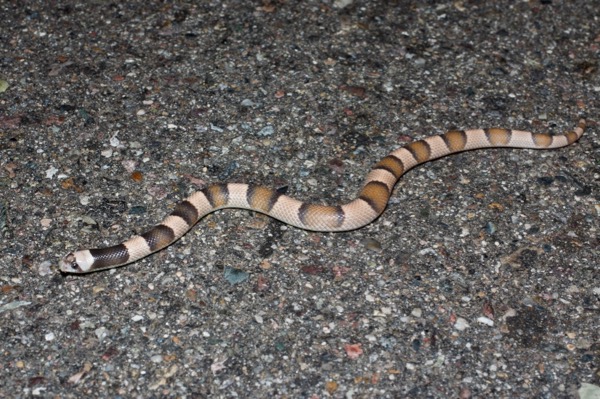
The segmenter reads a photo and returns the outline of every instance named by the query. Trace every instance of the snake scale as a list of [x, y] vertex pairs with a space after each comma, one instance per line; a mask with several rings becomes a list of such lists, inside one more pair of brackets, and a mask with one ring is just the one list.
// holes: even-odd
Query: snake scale
[[60, 262], [60, 271], [67, 273], [85, 273], [117, 267], [136, 261], [168, 246], [181, 237], [206, 215], [223, 208], [242, 208], [264, 213], [285, 223], [305, 230], [327, 232], [355, 230], [373, 222], [385, 209], [395, 184], [405, 172], [418, 165], [447, 155], [469, 150], [500, 147], [539, 149], [552, 149], [570, 145], [581, 137], [586, 127], [585, 119], [581, 119], [575, 129], [564, 134], [555, 135], [499, 128], [464, 130], [456, 130], [412, 142], [392, 152], [381, 160], [371, 169], [357, 198], [346, 204], [330, 206], [303, 202], [285, 195], [277, 190], [257, 185], [234, 183], [217, 183], [196, 192], [178, 204], [162, 222], [141, 235], [135, 236], [120, 244], [106, 248], [79, 250], [68, 254]]

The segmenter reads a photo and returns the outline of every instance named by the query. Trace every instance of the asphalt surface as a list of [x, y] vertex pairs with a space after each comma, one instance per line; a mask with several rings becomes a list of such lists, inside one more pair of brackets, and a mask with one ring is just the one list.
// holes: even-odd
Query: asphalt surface
[[[482, 398], [597, 398], [600, 384], [600, 142], [597, 122], [600, 109], [600, 3], [596, 1], [264, 1], [189, 2], [0, 2], [0, 397], [214, 398]], [[572, 130], [581, 116], [588, 119], [588, 130], [579, 142], [557, 151], [491, 149], [458, 154], [415, 168], [401, 179], [384, 215], [367, 227], [348, 233], [307, 233], [249, 211], [231, 210], [211, 214], [176, 244], [137, 263], [114, 270], [78, 276], [60, 274], [57, 261], [72, 250], [116, 244], [158, 223], [177, 202], [205, 184], [225, 181], [257, 183], [282, 188], [298, 199], [335, 204], [353, 199], [370, 167], [397, 146], [446, 130], [497, 126], [539, 132]]]

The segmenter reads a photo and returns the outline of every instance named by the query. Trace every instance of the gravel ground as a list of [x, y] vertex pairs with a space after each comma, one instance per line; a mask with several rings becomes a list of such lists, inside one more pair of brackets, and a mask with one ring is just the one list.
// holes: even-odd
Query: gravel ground
[[[0, 2], [0, 290], [0, 397], [201, 398], [205, 397], [346, 398], [457, 398], [483, 397], [590, 398], [600, 384], [600, 140], [597, 120], [600, 110], [600, 2], [594, 1], [267, 1], [145, 2]], [[581, 115], [588, 119], [589, 129], [577, 144], [555, 151], [489, 149], [455, 155], [414, 169], [402, 178], [384, 215], [366, 228], [346, 233], [308, 233], [248, 211], [232, 210], [211, 214], [181, 240], [165, 250], [129, 266], [88, 275], [70, 276], [58, 272], [58, 260], [72, 250], [115, 244], [159, 222], [178, 201], [207, 182], [238, 181], [284, 187], [297, 198], [334, 204], [352, 199], [371, 165], [399, 145], [453, 128], [504, 127], [540, 132], [572, 130]]]

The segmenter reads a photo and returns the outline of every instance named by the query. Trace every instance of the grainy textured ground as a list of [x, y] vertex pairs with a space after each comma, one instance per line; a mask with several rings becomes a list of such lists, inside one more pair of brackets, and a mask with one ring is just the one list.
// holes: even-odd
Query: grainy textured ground
[[[365, 398], [576, 397], [583, 383], [600, 385], [600, 253], [600, 138], [598, 134], [599, 97], [600, 9], [598, 1], [270, 1], [152, 2], [0, 2], [0, 80], [9, 85], [0, 95], [0, 397], [181, 397]], [[181, 199], [205, 182], [236, 181], [286, 187], [296, 197], [335, 204], [352, 198], [370, 166], [396, 146], [452, 128], [503, 126], [539, 132], [571, 130], [581, 114], [588, 118], [589, 130], [577, 144], [557, 151], [489, 150], [460, 154], [419, 167], [403, 177], [384, 216], [359, 231], [340, 234], [311, 234], [246, 211], [223, 211], [208, 217], [172, 247], [125, 268], [83, 276], [65, 276], [56, 271], [59, 258], [74, 249], [114, 244], [155, 224]]]

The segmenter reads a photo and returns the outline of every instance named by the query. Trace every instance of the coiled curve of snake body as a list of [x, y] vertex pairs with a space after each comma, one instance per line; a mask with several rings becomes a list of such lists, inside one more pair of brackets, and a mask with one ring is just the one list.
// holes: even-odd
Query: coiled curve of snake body
[[193, 194], [176, 206], [173, 212], [160, 223], [145, 233], [131, 238], [123, 243], [106, 248], [81, 250], [67, 254], [60, 262], [60, 271], [68, 273], [86, 273], [120, 266], [136, 261], [170, 245], [181, 237], [204, 216], [222, 208], [243, 208], [263, 213], [290, 225], [306, 230], [327, 232], [346, 231], [361, 228], [376, 219], [385, 209], [395, 184], [404, 173], [415, 166], [447, 155], [469, 150], [500, 147], [539, 149], [552, 149], [570, 145], [582, 137], [586, 124], [582, 118], [575, 129], [564, 134], [554, 135], [498, 128], [452, 131], [410, 143], [394, 151], [379, 161], [371, 170], [357, 198], [347, 204], [330, 206], [302, 202], [267, 187], [239, 183], [215, 184]]

